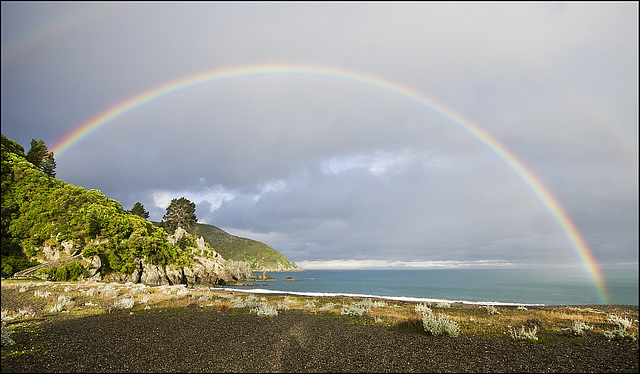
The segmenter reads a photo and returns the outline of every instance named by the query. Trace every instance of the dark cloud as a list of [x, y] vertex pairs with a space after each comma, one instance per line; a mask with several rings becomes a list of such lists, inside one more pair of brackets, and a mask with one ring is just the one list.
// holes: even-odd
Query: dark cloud
[[336, 67], [374, 76], [420, 93], [432, 105], [425, 105], [385, 86], [328, 75], [292, 73], [259, 74], [218, 80], [172, 92], [142, 104], [96, 129], [57, 157], [59, 178], [86, 188], [97, 188], [129, 209], [139, 200], [156, 220], [160, 220], [170, 199], [184, 196], [196, 203], [199, 221], [217, 225], [233, 233], [266, 242], [293, 260], [313, 266], [309, 261], [321, 260], [333, 266], [379, 265], [395, 261], [452, 266], [575, 265], [581, 261], [561, 225], [527, 181], [513, 169], [499, 147], [509, 149], [566, 211], [602, 264], [637, 263], [638, 233], [638, 9], [635, 3], [546, 4], [358, 3], [307, 4], [263, 3], [34, 3], [2, 2], [2, 132], [27, 148], [30, 140], [42, 138], [51, 147], [75, 129], [110, 108], [161, 85], [201, 72], [250, 64], [284, 63]]

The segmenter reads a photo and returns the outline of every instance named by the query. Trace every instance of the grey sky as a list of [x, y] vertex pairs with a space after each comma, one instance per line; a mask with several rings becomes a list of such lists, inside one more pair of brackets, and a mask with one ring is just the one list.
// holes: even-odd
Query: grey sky
[[[511, 151], [561, 204], [602, 266], [638, 266], [638, 2], [566, 3], [78, 3], [2, 2], [2, 133], [28, 148], [31, 138], [42, 139], [50, 147], [96, 115], [151, 88], [202, 72], [248, 65], [295, 64], [342, 69], [379, 78], [416, 91], [467, 118]], [[171, 198], [184, 196], [196, 203], [198, 219], [239, 235], [263, 241], [304, 267], [401, 266], [582, 266], [581, 259], [562, 227], [519, 175], [488, 146], [442, 114], [390, 90], [361, 82], [316, 74], [283, 73], [246, 76], [211, 82], [160, 97], [114, 119], [57, 156], [57, 177], [72, 184], [99, 189], [129, 209], [139, 200], [157, 221], [161, 219]]]

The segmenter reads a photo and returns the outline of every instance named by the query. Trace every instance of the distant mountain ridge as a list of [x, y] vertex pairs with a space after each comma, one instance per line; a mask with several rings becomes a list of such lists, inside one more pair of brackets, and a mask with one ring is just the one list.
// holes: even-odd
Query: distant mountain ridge
[[253, 271], [267, 271], [271, 272], [284, 271], [304, 271], [294, 263], [289, 261], [285, 256], [266, 244], [255, 240], [236, 236], [228, 233], [218, 227], [207, 224], [197, 223], [187, 231], [192, 234], [198, 230], [206, 243], [227, 260], [244, 261], [249, 262]]

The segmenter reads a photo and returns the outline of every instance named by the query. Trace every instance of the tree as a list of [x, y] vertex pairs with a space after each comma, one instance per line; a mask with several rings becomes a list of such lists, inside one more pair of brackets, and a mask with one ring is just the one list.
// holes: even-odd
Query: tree
[[31, 163], [37, 168], [42, 171], [50, 177], [55, 178], [56, 172], [55, 173], [56, 164], [53, 152], [48, 152], [47, 147], [42, 139], [38, 140], [32, 139], [30, 143], [31, 147], [26, 156], [27, 161]]
[[135, 215], [137, 215], [145, 219], [149, 218], [149, 214], [148, 212], [144, 210], [144, 206], [139, 202], [136, 202], [133, 206], [130, 212]]
[[26, 156], [27, 161], [33, 164], [36, 168], [40, 168], [44, 161], [48, 155], [48, 151], [47, 147], [42, 139], [38, 140], [32, 139], [30, 143], [31, 147]]
[[195, 213], [195, 204], [184, 197], [177, 199], [172, 199], [163, 218], [167, 228], [174, 230], [181, 226], [186, 229], [197, 222], [197, 219]]
[[42, 171], [48, 176], [52, 178], [55, 178], [56, 174], [55, 170], [56, 166], [56, 163], [54, 158], [54, 154], [52, 152], [48, 154], [40, 168], [41, 172]]

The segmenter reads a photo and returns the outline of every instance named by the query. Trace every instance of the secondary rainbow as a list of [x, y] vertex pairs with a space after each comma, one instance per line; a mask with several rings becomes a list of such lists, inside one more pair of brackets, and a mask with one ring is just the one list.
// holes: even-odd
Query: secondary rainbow
[[377, 77], [353, 71], [321, 66], [293, 64], [272, 64], [235, 67], [206, 71], [169, 82], [145, 91], [111, 107], [79, 126], [55, 144], [51, 149], [58, 158], [74, 145], [114, 119], [151, 101], [187, 88], [215, 81], [245, 76], [272, 74], [310, 74], [340, 78], [361, 83], [397, 93], [441, 114], [482, 142], [508, 164], [535, 194], [561, 227], [586, 268], [603, 303], [609, 303], [603, 276], [595, 258], [577, 228], [559, 202], [540, 180], [505, 146], [480, 127], [444, 105], [418, 91], [403, 85]]

